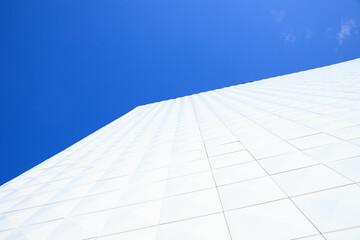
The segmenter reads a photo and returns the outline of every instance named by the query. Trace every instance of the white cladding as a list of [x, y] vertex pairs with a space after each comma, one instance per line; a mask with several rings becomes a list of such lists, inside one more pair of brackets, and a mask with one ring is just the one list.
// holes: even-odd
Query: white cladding
[[0, 239], [13, 240], [40, 240], [44, 239], [59, 240], [86, 239], [109, 240], [113, 239], [142, 240], [182, 240], [186, 239], [243, 240], [275, 239], [340, 240], [360, 239], [360, 59], [321, 68], [202, 93], [138, 107], [132, 111], [58, 154], [0, 187]]

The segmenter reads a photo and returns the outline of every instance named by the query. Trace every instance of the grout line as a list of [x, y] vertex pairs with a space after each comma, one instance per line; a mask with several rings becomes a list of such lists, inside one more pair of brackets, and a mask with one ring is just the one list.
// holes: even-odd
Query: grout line
[[[289, 196], [277, 183], [269, 174], [258, 161], [254, 158], [259, 166], [265, 171], [272, 180], [279, 188], [288, 198], [293, 204], [302, 214], [315, 229], [321, 234], [320, 230], [316, 227], [314, 223], [311, 221], [310, 220], [299, 208], [292, 200]], [[232, 133], [234, 137], [236, 137], [235, 135], [229, 127], [223, 122], [224, 126]], [[213, 112], [218, 118], [220, 120], [219, 116], [214, 112]], [[254, 157], [250, 151], [249, 152], [253, 158]], [[203, 102], [205, 102], [204, 99]]]
[[[177, 119], [175, 124], [174, 135], [174, 141], [172, 143], [172, 148], [171, 152], [173, 155], [175, 142], [176, 134], [178, 129], [177, 129], [179, 122], [179, 117], [181, 109], [182, 103], [184, 102], [180, 102], [180, 105], [178, 111]], [[161, 224], [161, 220], [163, 213], [164, 205], [165, 201], [165, 197], [163, 197], [162, 200], [159, 217], [158, 222], [158, 224]], [[166, 194], [167, 184], [167, 180], [166, 180], [164, 188], [164, 195]], [[168, 178], [171, 170], [171, 164], [168, 168], [167, 176]], [[158, 236], [159, 230], [157, 226], [156, 238], [157, 240]]]
[[212, 168], [208, 154], [206, 149], [206, 145], [205, 145], [202, 133], [200, 127], [197, 117], [195, 107], [192, 99], [193, 97], [192, 95], [190, 98], [191, 105], [192, 103], [192, 108], [194, 113], [195, 119], [196, 120], [199, 132], [203, 141], [204, 146], [206, 153], [208, 159], [209, 165], [210, 166], [213, 179], [217, 193], [218, 197], [222, 210], [224, 219], [226, 224], [230, 239], [232, 239], [232, 237], [228, 222], [227, 221], [227, 217], [226, 219], [224, 208], [221, 199], [218, 189], [218, 188], [214, 174]]

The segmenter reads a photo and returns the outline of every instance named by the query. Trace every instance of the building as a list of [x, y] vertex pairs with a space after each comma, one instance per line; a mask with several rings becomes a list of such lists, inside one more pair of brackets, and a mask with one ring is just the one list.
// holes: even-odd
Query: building
[[2, 186], [0, 190], [0, 239], [40, 239], [154, 240], [212, 239], [216, 240], [261, 239], [298, 239], [309, 240], [360, 239], [360, 59], [334, 65], [221, 89], [137, 107], [132, 111]]

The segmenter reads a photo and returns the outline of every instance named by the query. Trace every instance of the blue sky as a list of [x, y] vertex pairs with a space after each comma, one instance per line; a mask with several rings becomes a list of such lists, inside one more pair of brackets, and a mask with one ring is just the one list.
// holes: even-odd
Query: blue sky
[[244, 1], [234, 0], [217, 1], [211, 0], [157, 0], [149, 1], [137, 0], [52, 0], [0, 0], [0, 184], [4, 183], [76, 142], [139, 105], [280, 75], [332, 64], [360, 57], [360, 1], [354, 0], [285, 0], [281, 1], [261, 0]]

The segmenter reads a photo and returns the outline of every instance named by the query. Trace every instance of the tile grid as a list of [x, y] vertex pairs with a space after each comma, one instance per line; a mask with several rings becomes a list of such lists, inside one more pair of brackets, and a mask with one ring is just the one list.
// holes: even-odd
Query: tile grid
[[216, 184], [215, 187], [220, 203], [222, 208], [222, 212], [224, 217], [228, 232], [229, 232], [230, 239], [232, 239], [229, 226], [227, 222], [223, 205], [221, 201], [221, 198], [218, 189], [213, 172], [209, 158], [209, 156], [206, 150], [206, 146], [204, 142], [203, 136], [202, 136], [200, 127], [199, 126], [198, 118], [196, 114], [196, 110], [194, 106], [193, 100], [192, 99], [193, 97], [190, 98], [190, 99], [192, 106], [194, 114], [194, 116], [195, 116], [199, 131], [201, 135], [202, 141], [204, 145], [203, 146], [205, 150], [209, 163], [212, 176], [215, 183]]
[[[261, 164], [259, 164], [257, 159], [253, 156], [252, 156], [255, 160], [257, 164], [261, 167], [272, 180], [282, 191], [293, 204], [302, 214], [311, 224], [318, 232], [318, 233], [322, 235], [322, 233], [320, 231], [314, 224], [301, 210], [292, 200], [290, 196], [282, 189], [266, 170], [266, 169], [263, 168]], [[230, 128], [228, 128], [226, 124], [223, 121], [224, 126], [231, 132], [232, 132]], [[218, 119], [221, 121], [221, 118]], [[252, 155], [250, 151], [249, 153]], [[302, 237], [306, 237], [308, 236], [304, 236]], [[204, 101], [203, 101], [204, 103], [206, 102]], [[264, 204], [263, 202], [262, 204]], [[235, 208], [234, 210], [236, 210]], [[216, 116], [216, 113], [215, 114]], [[225, 216], [225, 213], [224, 214]], [[229, 231], [230, 233], [230, 230]]]
[[[334, 169], [328, 166], [328, 164], [320, 162], [318, 164], [326, 167], [340, 175], [347, 179], [355, 184], [357, 184], [358, 183], [350, 179], [346, 176], [340, 173]], [[312, 157], [306, 153], [302, 150], [298, 148], [294, 145], [284, 139], [282, 139], [282, 137], [277, 135], [276, 133], [271, 133], [274, 135], [278, 137], [282, 141], [286, 142], [290, 145], [295, 148], [299, 151], [302, 152], [310, 157]], [[283, 118], [283, 117], [278, 115], [275, 113], [272, 114], [279, 116], [277, 117]], [[348, 158], [343, 158], [344, 159], [339, 159], [335, 161], [340, 161]], [[334, 138], [336, 138], [341, 141], [343, 141], [343, 140], [334, 136]], [[356, 156], [348, 157], [351, 158], [360, 156], [360, 154]], [[223, 95], [224, 98], [230, 96]], [[303, 168], [310, 167], [312, 166], [305, 166], [307, 167], [301, 167]], [[291, 169], [293, 170], [289, 170], [289, 171], [298, 170], [296, 169]], [[263, 128], [260, 124], [259, 127]], [[268, 131], [268, 130], [264, 128], [264, 130]], [[317, 145], [316, 147], [312, 147], [314, 148], [318, 147]], [[277, 173], [279, 174], [283, 173], [282, 171], [281, 173]], [[270, 174], [268, 175], [272, 175], [274, 174]], [[322, 190], [326, 190], [328, 189], [324, 189]], [[302, 169], [301, 168], [297, 168], [300, 169]], [[307, 148], [310, 149], [312, 148]], [[229, 106], [231, 106], [230, 104]], [[264, 111], [266, 111], [265, 109]], [[325, 145], [327, 145], [326, 143]], [[322, 146], [321, 144], [320, 146]], [[260, 160], [262, 160], [261, 158]], [[315, 166], [314, 164], [313, 166]]]
[[[176, 123], [174, 124], [175, 126], [174, 133], [174, 137], [172, 145], [171, 154], [173, 155], [175, 141], [177, 129], [178, 124], [179, 120], [180, 113], [179, 113], [176, 119]], [[163, 208], [165, 196], [163, 196], [162, 200], [161, 198], [162, 205], [161, 203], [160, 217], [158, 223], [159, 226], [161, 223], [161, 219], [163, 212]], [[165, 179], [169, 179], [170, 166], [169, 165], [167, 173], [167, 178]], [[158, 238], [158, 230], [157, 228], [156, 234], [156, 238]], [[179, 102], [175, 100], [177, 104]], [[180, 112], [181, 110], [181, 104], [180, 106]], [[166, 186], [165, 184], [165, 188], [166, 190]]]
[[[319, 232], [323, 236], [321, 232], [315, 225], [306, 215], [306, 214], [302, 212], [300, 208], [293, 202], [290, 196], [288, 196], [286, 192], [278, 185], [276, 181], [273, 180], [273, 182], [277, 184], [280, 189], [281, 189], [299, 210], [308, 220]], [[357, 184], [356, 182], [355, 182], [343, 175], [334, 170], [334, 172], [335, 172], [352, 182], [354, 183], [350, 184], [346, 184], [341, 186], [338, 186], [331, 188], [319, 190], [320, 191], [324, 191], [335, 188], [339, 188], [350, 185]], [[327, 166], [327, 164], [320, 163], [318, 164], [323, 165], [328, 168], [332, 170], [331, 168]], [[314, 192], [309, 192], [311, 193], [300, 194], [302, 195], [306, 195], [314, 193]], [[271, 174], [270, 174], [263, 168], [267, 173], [271, 178]], [[286, 141], [283, 139], [281, 139], [281, 137], [277, 136], [278, 137], [283, 141]], [[213, 93], [215, 94], [219, 92], [214, 91]], [[224, 95], [224, 97], [230, 97], [225, 95]], [[298, 149], [296, 150], [298, 150], [302, 152], [302, 150]], [[336, 161], [339, 161], [344, 159], [340, 159]], [[358, 226], [353, 227], [355, 228], [360, 226], [360, 225]], [[258, 160], [253, 156], [255, 158], [256, 162]], [[259, 165], [262, 167], [260, 163]], [[292, 171], [294, 170], [290, 170], [288, 171]], [[258, 126], [262, 127], [261, 125]], [[275, 135], [277, 134], [272, 133]], [[341, 231], [341, 228], [340, 230], [337, 231]], [[273, 113], [272, 113], [272, 114], [276, 115]], [[225, 122], [224, 125], [226, 125]], [[230, 131], [232, 130], [230, 129], [229, 129]], [[290, 143], [289, 143], [290, 145], [292, 144]], [[293, 146], [293, 147], [297, 148], [294, 146]], [[203, 101], [206, 102], [208, 101]], [[245, 115], [244, 117], [246, 118]], [[342, 141], [341, 138], [340, 140]], [[307, 167], [302, 167], [305, 168]], [[298, 196], [293, 196], [296, 197]], [[229, 106], [231, 106], [230, 104]], [[318, 191], [314, 191], [316, 192]], [[201, 97], [201, 94], [200, 95]]]
[[[8, 183], [0, 187], [0, 239], [55, 239], [159, 239], [227, 239], [281, 239], [304, 239], [311, 236], [329, 240], [349, 234], [360, 237], [360, 209], [356, 203], [360, 201], [359, 178], [355, 171], [360, 168], [360, 164], [356, 165], [360, 154], [360, 147], [350, 140], [360, 139], [360, 135], [356, 130], [360, 123], [360, 105], [359, 84], [360, 76], [359, 59], [346, 63], [213, 91], [139, 107], [93, 134]], [[294, 164], [283, 166], [297, 156], [299, 165]], [[58, 211], [66, 207], [70, 208], [63, 213]], [[297, 143], [289, 139], [298, 139]]]

